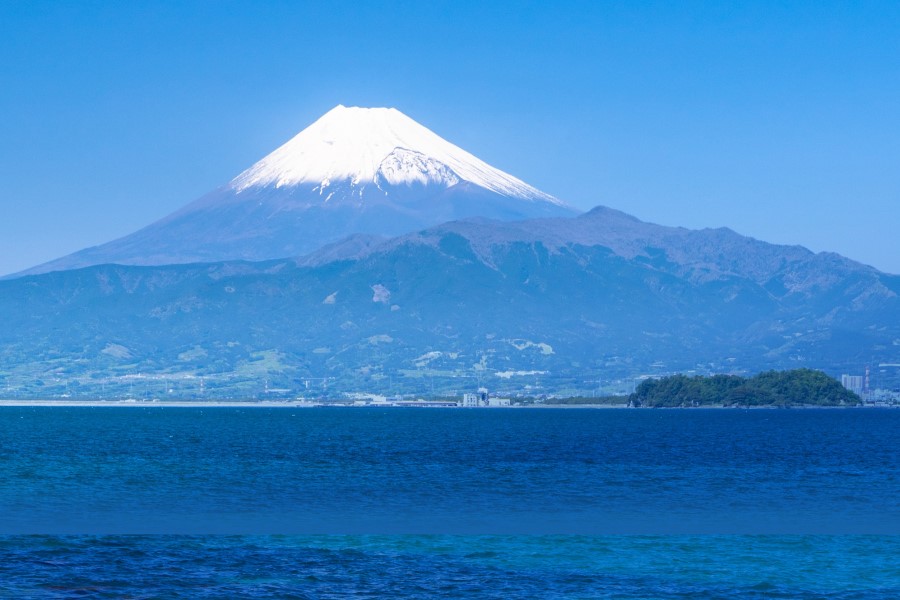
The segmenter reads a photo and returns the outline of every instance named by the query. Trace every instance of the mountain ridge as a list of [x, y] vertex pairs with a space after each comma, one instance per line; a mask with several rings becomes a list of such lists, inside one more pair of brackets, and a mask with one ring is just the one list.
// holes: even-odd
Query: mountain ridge
[[[365, 252], [376, 252], [411, 241], [427, 243], [430, 238], [443, 233], [464, 230], [471, 239], [475, 253], [487, 258], [491, 246], [501, 242], [540, 242], [552, 250], [572, 245], [605, 246], [625, 259], [654, 258], [648, 248], [662, 249], [668, 253], [668, 260], [682, 267], [681, 274], [692, 271], [692, 276], [699, 279], [730, 275], [745, 277], [764, 285], [780, 268], [792, 262], [815, 261], [828, 262], [831, 267], [880, 273], [875, 268], [831, 252], [815, 253], [801, 246], [773, 244], [740, 234], [726, 227], [695, 230], [654, 224], [609, 207], [598, 206], [581, 215], [570, 218], [556, 218], [503, 222], [477, 217], [441, 224], [425, 230], [388, 239], [368, 240]], [[313, 253], [300, 261], [320, 263], [319, 253]], [[477, 236], [471, 232], [472, 228], [481, 228]]]
[[[813, 367], [833, 374], [858, 372], [864, 364], [900, 363], [900, 278], [842, 258], [790, 247], [779, 261], [780, 247], [718, 230], [695, 231], [654, 226], [614, 211], [600, 210], [577, 217], [568, 241], [557, 218], [507, 224], [479, 219], [450, 223], [387, 240], [358, 235], [301, 258], [152, 267], [104, 265], [0, 281], [0, 311], [9, 317], [0, 326], [0, 370], [8, 381], [31, 382], [31, 393], [55, 393], [66, 379], [87, 391], [123, 392], [136, 375], [183, 382], [180, 393], [195, 394], [198, 378], [205, 378], [207, 393], [230, 397], [261, 393], [263, 380], [292, 394], [422, 393], [423, 380], [448, 393], [470, 388], [478, 381], [492, 389], [536, 393], [585, 393], [586, 377], [625, 382], [637, 376], [681, 371], [743, 373], [779, 368]], [[636, 252], [642, 238], [631, 245], [615, 241], [621, 218], [655, 242]], [[720, 257], [707, 255], [720, 235], [733, 240]]]

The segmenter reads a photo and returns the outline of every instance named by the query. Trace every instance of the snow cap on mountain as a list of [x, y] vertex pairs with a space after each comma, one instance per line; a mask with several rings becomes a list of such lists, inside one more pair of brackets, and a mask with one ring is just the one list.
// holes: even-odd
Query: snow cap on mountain
[[233, 179], [228, 186], [236, 192], [258, 187], [286, 187], [304, 184], [315, 186], [322, 194], [337, 182], [348, 182], [355, 187], [390, 185], [436, 185], [447, 187], [466, 181], [502, 195], [532, 201], [545, 201], [564, 207], [563, 202], [530, 186], [522, 181], [487, 164], [424, 127], [394, 108], [363, 108], [338, 105], [289, 141]]

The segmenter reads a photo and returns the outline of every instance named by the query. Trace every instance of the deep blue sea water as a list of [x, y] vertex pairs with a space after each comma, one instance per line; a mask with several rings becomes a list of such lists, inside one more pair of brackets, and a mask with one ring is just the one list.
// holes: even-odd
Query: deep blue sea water
[[419, 598], [442, 597], [535, 598], [900, 598], [900, 456], [897, 445], [900, 410], [530, 410], [218, 408], [3, 408], [0, 414], [0, 596], [20, 598], [120, 597], [143, 598]]

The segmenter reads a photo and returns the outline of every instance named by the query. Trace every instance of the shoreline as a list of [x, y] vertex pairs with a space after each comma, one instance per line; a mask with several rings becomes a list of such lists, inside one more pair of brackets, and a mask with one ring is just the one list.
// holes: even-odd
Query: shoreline
[[[501, 407], [396, 406], [388, 404], [355, 405], [295, 400], [278, 401], [268, 400], [123, 400], [76, 400], [0, 399], [0, 407], [60, 407], [105, 408], [133, 407], [138, 408], [335, 408], [415, 408], [424, 409], [447, 408], [469, 410], [563, 409], [620, 410], [630, 408], [625, 404], [532, 404]], [[727, 407], [723, 406], [639, 408], [634, 410], [797, 410], [820, 409], [833, 410], [873, 408], [899, 408], [890, 405], [850, 406], [828, 406], [802, 405], [785, 408], [776, 406]]]
[[474, 410], [541, 409], [549, 409], [553, 408], [568, 409], [586, 408], [591, 409], [625, 409], [628, 405], [521, 405], [502, 407], [463, 407], [441, 406], [398, 406], [387, 404], [352, 405], [347, 404], [289, 400], [283, 401], [262, 400], [258, 401], [246, 400], [234, 401], [224, 400], [210, 401], [170, 400], [166, 401], [122, 400], [20, 400], [0, 399], [0, 407], [81, 407], [99, 408], [110, 407], [135, 407], [144, 408], [155, 407], [178, 408], [305, 408], [422, 408], [426, 409], [443, 408]]
[[115, 407], [161, 407], [182, 408], [199, 407], [203, 408], [212, 407], [234, 407], [238, 408], [251, 407], [269, 407], [308, 408], [325, 406], [319, 403], [298, 401], [226, 401], [193, 401], [187, 400], [177, 401], [173, 400], [163, 401], [125, 400], [20, 400], [0, 399], [0, 408], [5, 407], [88, 407], [92, 408]]

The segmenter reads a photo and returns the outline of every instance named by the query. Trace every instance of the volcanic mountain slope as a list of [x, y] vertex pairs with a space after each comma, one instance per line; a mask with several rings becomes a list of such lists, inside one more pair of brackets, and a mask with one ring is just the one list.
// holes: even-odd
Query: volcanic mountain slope
[[590, 389], [588, 381], [676, 371], [747, 371], [804, 366], [839, 372], [860, 372], [865, 364], [900, 363], [900, 279], [836, 255], [758, 242], [725, 229], [693, 231], [650, 224], [602, 207], [575, 218], [503, 223], [481, 219], [451, 223], [389, 240], [357, 235], [301, 259], [146, 267], [108, 265], [0, 281], [0, 312], [8, 317], [0, 325], [0, 372], [14, 388], [60, 392], [63, 380], [83, 390], [121, 391], [136, 376], [194, 383], [175, 392], [189, 394], [203, 376], [207, 394], [238, 395], [262, 393], [264, 382], [291, 395], [362, 391], [420, 393], [434, 385], [437, 392], [466, 389], [478, 382], [494, 389], [556, 391]]
[[570, 206], [487, 164], [445, 140], [395, 109], [338, 106], [227, 184], [166, 217], [130, 235], [32, 268], [23, 275], [108, 263], [154, 265], [233, 260], [263, 260], [304, 254], [352, 234], [397, 235], [456, 219], [475, 216], [504, 220], [577, 214]]

